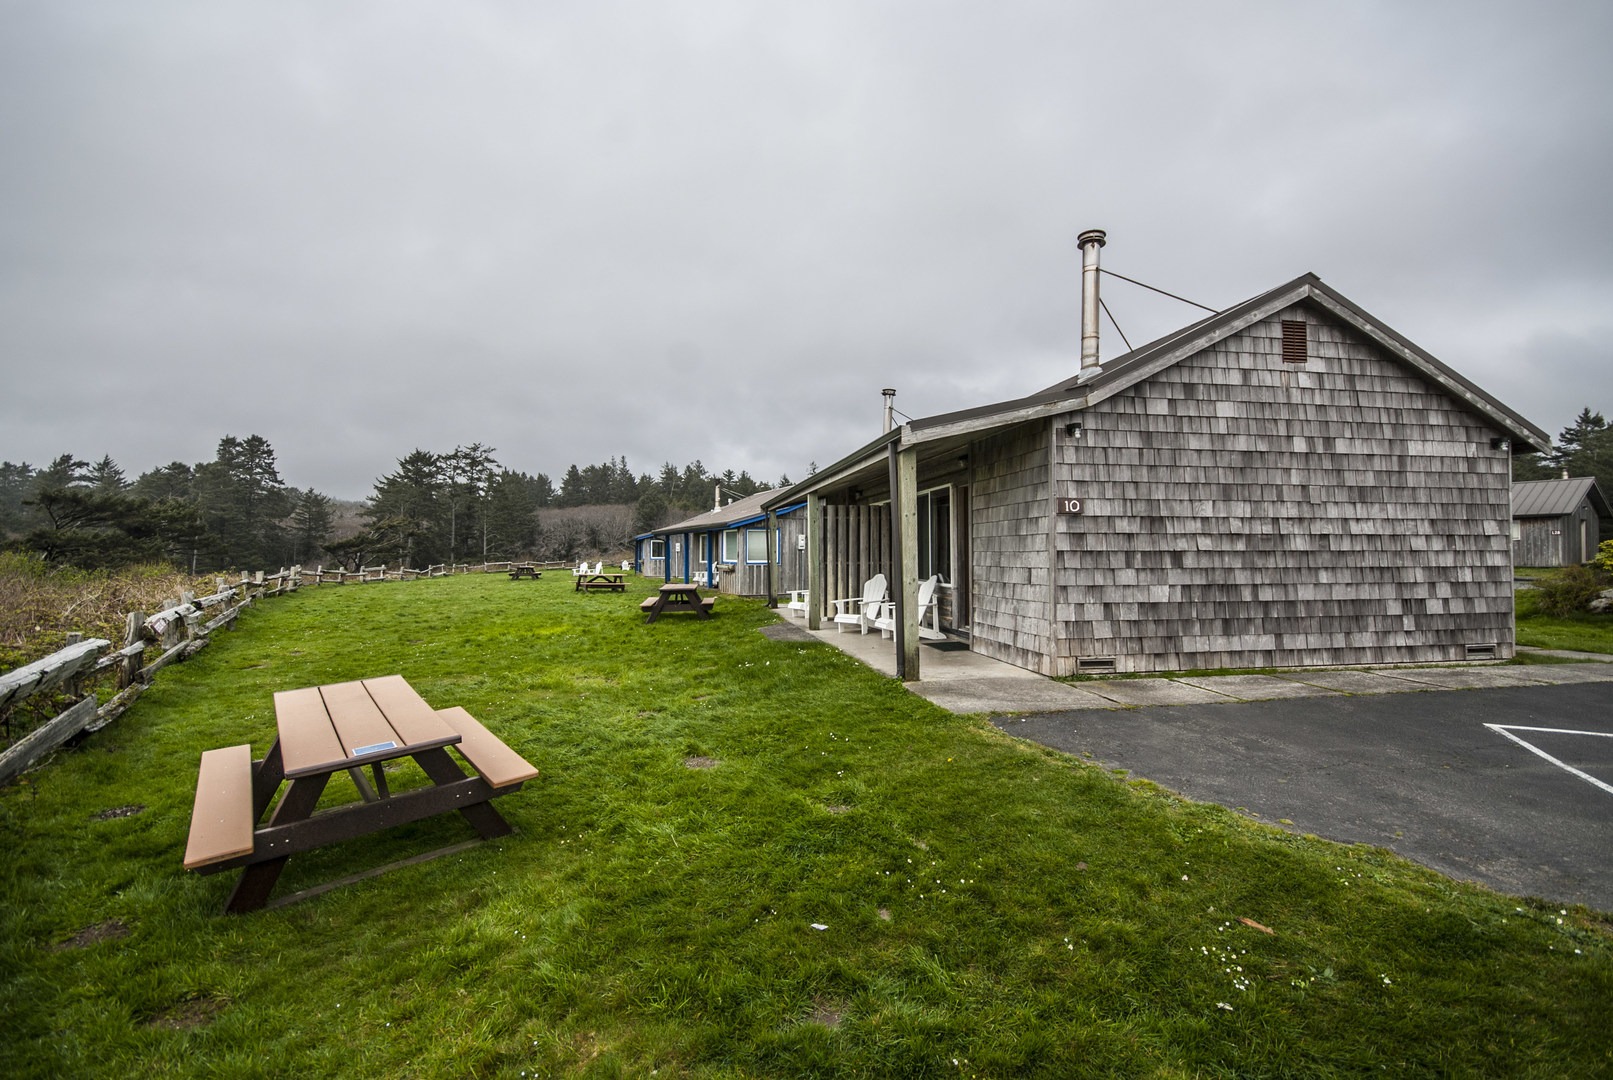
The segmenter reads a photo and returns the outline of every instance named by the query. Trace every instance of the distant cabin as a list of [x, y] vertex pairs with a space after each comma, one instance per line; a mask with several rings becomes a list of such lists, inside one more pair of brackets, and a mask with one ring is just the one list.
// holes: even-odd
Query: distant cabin
[[765, 597], [807, 586], [803, 501], [766, 510], [762, 506], [778, 492], [766, 490], [635, 537], [635, 561], [642, 575], [680, 582], [701, 581], [716, 592], [732, 595]]
[[[1439, 662], [1511, 657], [1514, 653], [1510, 455], [1549, 447], [1547, 434], [1309, 273], [1035, 394], [900, 424], [767, 502], [763, 509], [807, 502], [813, 625], [823, 622], [829, 599], [859, 595], [862, 581], [883, 572], [904, 613], [913, 612], [919, 581], [942, 575], [942, 628], [976, 652], [1048, 675]], [[899, 653], [906, 678], [915, 678], [922, 648], [906, 633]]]
[[1609, 506], [1593, 477], [1514, 482], [1511, 492], [1513, 559], [1517, 567], [1556, 567], [1587, 563], [1596, 557], [1602, 523], [1613, 520]]

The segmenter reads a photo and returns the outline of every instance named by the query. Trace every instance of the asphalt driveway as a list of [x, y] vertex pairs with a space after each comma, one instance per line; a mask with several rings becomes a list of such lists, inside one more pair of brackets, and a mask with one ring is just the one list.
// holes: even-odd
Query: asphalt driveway
[[1237, 703], [1098, 709], [993, 718], [1004, 732], [1142, 776], [1189, 798], [1240, 809], [1269, 823], [1337, 840], [1382, 846], [1442, 873], [1507, 892], [1613, 911], [1613, 683], [1595, 682], [1565, 685], [1305, 698]]

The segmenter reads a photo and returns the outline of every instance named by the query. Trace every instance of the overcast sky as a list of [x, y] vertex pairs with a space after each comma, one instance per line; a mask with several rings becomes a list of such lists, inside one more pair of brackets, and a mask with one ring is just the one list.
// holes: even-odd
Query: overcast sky
[[[832, 462], [879, 432], [882, 386], [915, 418], [1039, 390], [1079, 369], [1079, 231], [1107, 229], [1104, 266], [1219, 309], [1310, 271], [1555, 436], [1585, 404], [1613, 415], [1613, 3], [1392, 3], [760, 2], [161, 3], [0, 2], [0, 459], [41, 465], [60, 453], [116, 459], [131, 476], [172, 461], [210, 461], [222, 435], [267, 437], [286, 483], [358, 499], [407, 452], [482, 441], [506, 467], [550, 474], [624, 454], [636, 473], [696, 460], [771, 480]], [[1104, 299], [1135, 346], [1202, 314], [1108, 278]], [[1125, 350], [1105, 323], [1103, 356]]]

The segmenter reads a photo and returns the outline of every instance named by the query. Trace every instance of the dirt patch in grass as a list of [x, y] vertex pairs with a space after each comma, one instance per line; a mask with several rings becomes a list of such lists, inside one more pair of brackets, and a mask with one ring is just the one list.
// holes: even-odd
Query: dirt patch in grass
[[100, 811], [91, 818], [100, 821], [117, 819], [132, 816], [143, 812], [147, 807], [137, 804], [133, 804]]
[[181, 1000], [147, 1021], [148, 1027], [179, 1031], [192, 1030], [210, 1023], [228, 1004], [226, 1000], [210, 997]]
[[718, 764], [717, 760], [709, 757], [701, 756], [692, 756], [685, 759], [683, 764], [686, 768], [693, 769], [709, 769], [714, 768]]
[[806, 1018], [806, 1022], [820, 1025], [830, 1029], [835, 1029], [839, 1027], [844, 1017], [846, 1011], [843, 1004], [819, 998], [814, 1000], [812, 1010]]
[[83, 948], [101, 941], [117, 939], [127, 936], [129, 929], [120, 919], [112, 919], [84, 928], [71, 938], [54, 946], [54, 951], [62, 951]]

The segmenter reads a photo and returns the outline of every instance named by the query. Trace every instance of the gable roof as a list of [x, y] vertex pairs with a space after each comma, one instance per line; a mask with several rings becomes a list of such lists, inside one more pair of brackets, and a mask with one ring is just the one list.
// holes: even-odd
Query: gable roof
[[918, 419], [875, 438], [840, 461], [783, 492], [774, 492], [769, 505], [782, 505], [874, 469], [894, 441], [902, 449], [930, 443], [961, 444], [988, 431], [1087, 408], [1122, 391], [1244, 329], [1298, 303], [1308, 303], [1364, 336], [1460, 401], [1510, 439], [1514, 454], [1549, 449], [1550, 435], [1331, 288], [1310, 272], [1289, 282], [1184, 327], [1108, 362], [1095, 375], [1069, 377], [1043, 390], [1020, 398]]
[[772, 489], [765, 489], [719, 508], [654, 530], [651, 534], [663, 536], [676, 533], [699, 532], [739, 526], [765, 517], [763, 504], [779, 493]]
[[1512, 487], [1512, 517], [1557, 517], [1573, 514], [1588, 497], [1599, 516], [1609, 516], [1609, 505], [1592, 477], [1513, 482]]
[[1459, 400], [1511, 438], [1516, 453], [1548, 449], [1551, 440], [1545, 432], [1330, 287], [1310, 272], [1285, 284], [1180, 329], [1110, 361], [1093, 377], [1071, 377], [1026, 397], [913, 421], [904, 444], [928, 441], [1088, 407], [1122, 391], [1232, 335], [1297, 303], [1309, 303], [1359, 332]]

